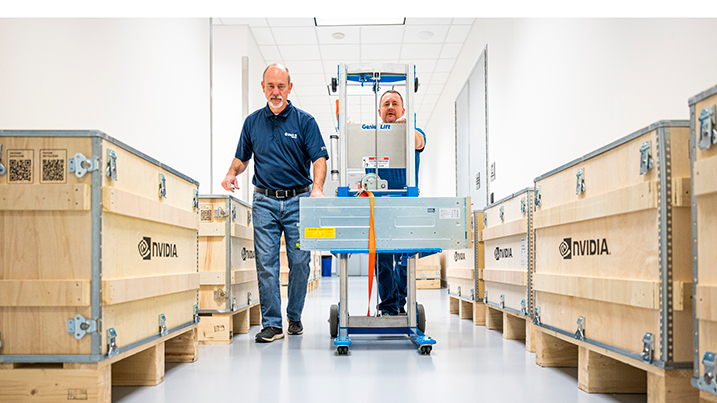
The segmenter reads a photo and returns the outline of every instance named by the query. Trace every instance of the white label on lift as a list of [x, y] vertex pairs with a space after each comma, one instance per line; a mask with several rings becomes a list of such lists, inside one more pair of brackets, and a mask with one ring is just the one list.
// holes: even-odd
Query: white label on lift
[[528, 255], [526, 238], [521, 238], [521, 266], [527, 266], [527, 257]]
[[442, 219], [460, 219], [460, 209], [456, 208], [441, 208], [439, 211], [439, 218]]
[[381, 156], [377, 157], [373, 156], [363, 157], [362, 160], [363, 164], [363, 168], [376, 168], [378, 162], [378, 168], [390, 168], [390, 162], [388, 156]]

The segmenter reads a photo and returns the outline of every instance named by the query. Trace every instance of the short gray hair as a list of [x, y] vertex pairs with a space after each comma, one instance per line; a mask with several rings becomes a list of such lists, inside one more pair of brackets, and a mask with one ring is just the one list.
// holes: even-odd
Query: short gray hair
[[290, 85], [291, 81], [289, 70], [286, 66], [283, 65], [278, 63], [274, 63], [266, 67], [263, 73], [262, 78], [262, 82], [265, 82], [265, 75], [269, 68], [274, 67], [282, 68], [286, 71], [288, 79], [288, 85], [289, 83]]

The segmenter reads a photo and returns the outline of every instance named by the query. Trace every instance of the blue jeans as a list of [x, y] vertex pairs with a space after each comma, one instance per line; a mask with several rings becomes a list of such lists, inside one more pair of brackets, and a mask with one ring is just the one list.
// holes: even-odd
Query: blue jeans
[[263, 327], [270, 327], [283, 328], [281, 308], [280, 283], [280, 254], [281, 234], [284, 233], [289, 269], [288, 297], [287, 318], [291, 321], [299, 321], [303, 310], [310, 271], [309, 263], [311, 255], [310, 251], [303, 251], [296, 247], [299, 240], [299, 214], [300, 198], [309, 196], [309, 191], [291, 198], [280, 199], [254, 192], [253, 197], [253, 206], [254, 240], [256, 255], [256, 265]]
[[401, 254], [385, 253], [380, 253], [378, 256], [378, 290], [380, 302], [377, 308], [381, 311], [392, 315], [398, 314], [400, 308], [406, 304], [407, 285], [406, 270], [406, 265], [402, 265]]

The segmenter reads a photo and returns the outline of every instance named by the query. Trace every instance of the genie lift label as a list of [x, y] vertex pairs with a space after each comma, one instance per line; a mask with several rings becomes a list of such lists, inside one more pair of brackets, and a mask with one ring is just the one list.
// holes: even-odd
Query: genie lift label
[[388, 156], [381, 156], [377, 157], [373, 156], [372, 156], [362, 158], [363, 168], [376, 168], [377, 164], [379, 168], [390, 168], [390, 162]]

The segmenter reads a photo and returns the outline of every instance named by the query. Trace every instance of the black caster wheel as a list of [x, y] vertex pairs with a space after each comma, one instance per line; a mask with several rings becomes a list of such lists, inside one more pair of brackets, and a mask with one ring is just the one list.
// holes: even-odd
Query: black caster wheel
[[338, 82], [337, 78], [333, 77], [331, 79], [331, 88], [333, 93], [336, 93], [338, 89]]
[[421, 332], [425, 333], [425, 321], [426, 321], [424, 308], [422, 304], [417, 304], [417, 318], [416, 316], [417, 327]]
[[339, 346], [338, 345], [337, 350], [338, 355], [347, 355], [349, 350], [348, 346]]
[[414, 92], [417, 92], [420, 85], [418, 78], [419, 77], [415, 77], [414, 82]]
[[425, 345], [420, 347], [420, 354], [423, 355], [430, 355], [432, 348], [433, 347], [429, 345]]
[[335, 305], [331, 305], [330, 310], [329, 322], [330, 326], [330, 335], [332, 338], [336, 338], [338, 334], [339, 311], [338, 305], [333, 304]]

